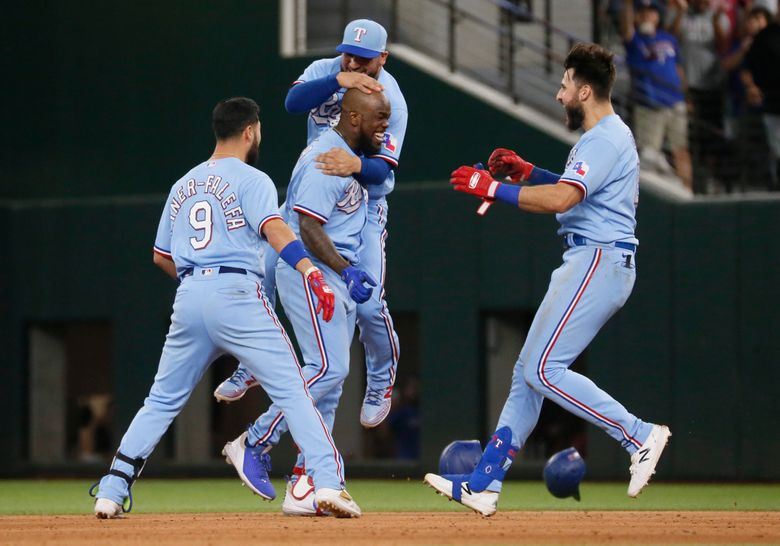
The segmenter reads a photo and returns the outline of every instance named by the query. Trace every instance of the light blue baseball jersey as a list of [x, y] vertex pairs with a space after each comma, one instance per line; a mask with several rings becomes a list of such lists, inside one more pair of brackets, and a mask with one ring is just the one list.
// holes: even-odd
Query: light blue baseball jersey
[[263, 227], [269, 220], [280, 218], [276, 186], [267, 175], [237, 158], [229, 157], [205, 162], [193, 168], [171, 187], [159, 225], [154, 247], [155, 252], [173, 260], [180, 276], [187, 268], [226, 266], [242, 268], [264, 277], [264, 254], [269, 246], [261, 236]]
[[633, 134], [618, 115], [610, 115], [603, 118], [592, 128], [583, 134], [570, 153], [560, 181], [578, 187], [584, 194], [583, 200], [568, 211], [556, 216], [561, 225], [558, 234], [572, 233], [580, 235], [592, 241], [607, 243], [618, 241], [638, 243], [635, 234], [636, 221], [635, 217], [639, 191], [639, 160]]
[[315, 166], [317, 155], [335, 147], [342, 148], [355, 155], [340, 135], [333, 129], [328, 129], [303, 150], [294, 168], [283, 208], [283, 214], [292, 229], [300, 239], [300, 225], [298, 213], [303, 213], [316, 219], [321, 222], [326, 233], [332, 241], [337, 251], [347, 260], [355, 265], [359, 263], [358, 253], [362, 243], [361, 232], [366, 222], [367, 198], [366, 190], [352, 177], [339, 177], [327, 175]]
[[[405, 99], [395, 79], [382, 67], [376, 80], [384, 87], [384, 93], [391, 105], [391, 115], [383, 144], [379, 152], [369, 157], [380, 157], [397, 167], [407, 127], [408, 111]], [[338, 123], [342, 109], [341, 103], [346, 89], [341, 88], [318, 107], [310, 111], [308, 118], [307, 144], [309, 144], [321, 134]], [[341, 56], [333, 58], [317, 60], [308, 66], [303, 73], [292, 85], [317, 79], [341, 72]], [[393, 191], [395, 179], [392, 169], [383, 184], [371, 185], [368, 189], [370, 199], [379, 199]]]

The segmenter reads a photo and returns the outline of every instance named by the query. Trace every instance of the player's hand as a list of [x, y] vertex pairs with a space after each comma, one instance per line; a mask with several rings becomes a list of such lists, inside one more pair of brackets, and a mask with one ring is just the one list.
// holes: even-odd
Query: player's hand
[[360, 172], [362, 165], [360, 158], [339, 147], [334, 147], [327, 151], [318, 155], [315, 159], [316, 163], [315, 166], [327, 175], [343, 177], [351, 176], [352, 174]]
[[339, 84], [342, 88], [350, 89], [355, 88], [367, 94], [371, 94], [373, 92], [379, 92], [383, 91], [383, 86], [375, 79], [365, 74], [357, 72], [339, 72], [336, 77]]
[[495, 192], [500, 185], [500, 182], [494, 180], [489, 172], [485, 170], [481, 170], [470, 166], [461, 166], [451, 173], [450, 182], [455, 190], [474, 195], [491, 200], [495, 198]]
[[509, 176], [513, 182], [522, 182], [527, 181], [534, 167], [532, 163], [528, 162], [523, 159], [515, 152], [511, 150], [503, 148], [496, 148], [492, 153], [488, 161], [488, 167], [491, 173], [496, 177]]
[[[356, 303], [361, 304], [367, 301], [373, 292], [371, 287], [375, 287], [377, 283], [367, 272], [353, 266], [349, 266], [342, 271], [341, 276], [348, 288], [351, 297]], [[364, 286], [365, 283], [370, 286]]]
[[326, 282], [322, 273], [318, 268], [314, 267], [307, 272], [306, 279], [307, 282], [316, 296], [318, 301], [316, 312], [317, 314], [321, 313], [323, 320], [329, 322], [333, 316], [335, 303], [335, 296], [333, 291]]

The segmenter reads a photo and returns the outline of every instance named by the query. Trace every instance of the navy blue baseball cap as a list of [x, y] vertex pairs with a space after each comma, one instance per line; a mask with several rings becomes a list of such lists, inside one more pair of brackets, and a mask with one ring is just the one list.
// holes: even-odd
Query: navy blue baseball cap
[[635, 5], [636, 9], [648, 8], [649, 9], [654, 9], [660, 13], [661, 7], [657, 0], [636, 0]]
[[342, 53], [347, 53], [361, 57], [372, 59], [377, 57], [386, 50], [387, 40], [387, 33], [383, 26], [374, 21], [366, 19], [358, 19], [347, 24], [345, 28], [342, 43], [336, 47], [336, 51]]

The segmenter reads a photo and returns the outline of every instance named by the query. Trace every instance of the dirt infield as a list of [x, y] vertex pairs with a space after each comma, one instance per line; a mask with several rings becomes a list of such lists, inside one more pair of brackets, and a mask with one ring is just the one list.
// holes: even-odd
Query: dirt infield
[[154, 544], [176, 545], [215, 544], [291, 545], [295, 544], [386, 545], [630, 544], [780, 544], [780, 512], [500, 512], [492, 518], [485, 519], [470, 513], [430, 513], [374, 513], [355, 520], [289, 518], [274, 514], [184, 514], [132, 515], [120, 520], [98, 520], [91, 516], [16, 516], [0, 517], [0, 543], [15, 545], [50, 544], [109, 545]]

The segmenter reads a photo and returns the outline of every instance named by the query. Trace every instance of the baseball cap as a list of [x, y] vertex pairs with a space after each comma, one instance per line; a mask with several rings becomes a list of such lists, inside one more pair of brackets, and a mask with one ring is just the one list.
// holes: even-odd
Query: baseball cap
[[635, 0], [635, 9], [644, 9], [642, 8], [654, 9], [659, 12], [661, 11], [661, 7], [657, 1], [658, 0]]
[[386, 50], [387, 38], [387, 33], [383, 26], [374, 21], [366, 19], [358, 19], [347, 24], [345, 28], [342, 43], [336, 47], [336, 51], [342, 53], [347, 53], [358, 56], [372, 59], [378, 56]]
[[770, 13], [770, 15], [775, 16], [777, 15], [778, 7], [778, 0], [754, 0], [751, 7], [753, 9], [764, 9]]

